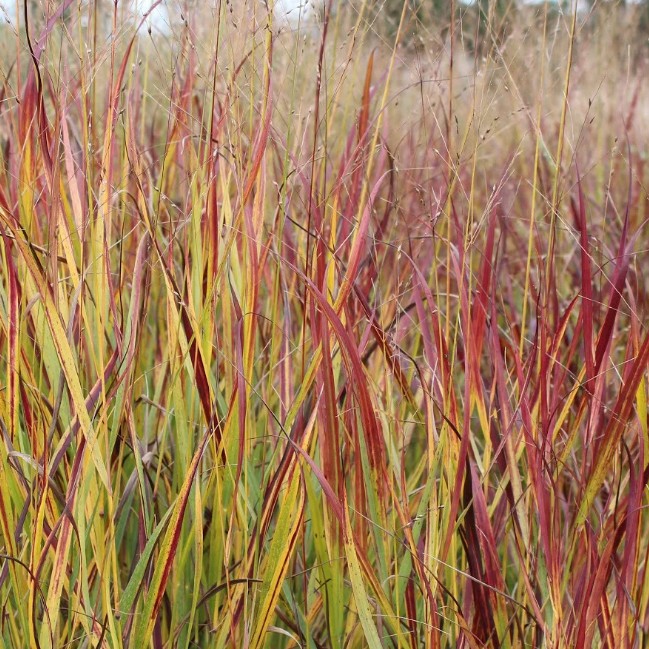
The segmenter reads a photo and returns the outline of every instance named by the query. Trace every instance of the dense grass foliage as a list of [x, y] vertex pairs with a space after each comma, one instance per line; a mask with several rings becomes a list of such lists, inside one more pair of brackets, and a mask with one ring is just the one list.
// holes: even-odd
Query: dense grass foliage
[[648, 408], [647, 155], [649, 148], [643, 52], [609, 21], [534, 8], [512, 14], [485, 11], [478, 28], [453, 4], [445, 24], [430, 25], [406, 4], [389, 36], [375, 29], [376, 5], [359, 1], [301, 27], [276, 21], [262, 3], [221, 2], [176, 13], [172, 34], [150, 33], [119, 4], [63, 1], [41, 16], [33, 5], [0, 35], [0, 647], [244, 648], [641, 647], [649, 630]]

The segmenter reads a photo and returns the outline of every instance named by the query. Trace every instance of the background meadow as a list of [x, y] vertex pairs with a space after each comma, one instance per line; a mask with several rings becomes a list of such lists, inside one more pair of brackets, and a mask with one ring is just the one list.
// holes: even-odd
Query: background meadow
[[459, 647], [643, 647], [649, 628], [648, 410], [649, 314], [647, 6], [597, 2], [576, 12], [553, 5], [526, 6], [506, 1], [406, 3], [359, 0], [317, 7], [288, 18], [261, 1], [169, 4], [165, 29], [127, 2], [19, 2], [0, 31], [0, 647], [405, 649]]

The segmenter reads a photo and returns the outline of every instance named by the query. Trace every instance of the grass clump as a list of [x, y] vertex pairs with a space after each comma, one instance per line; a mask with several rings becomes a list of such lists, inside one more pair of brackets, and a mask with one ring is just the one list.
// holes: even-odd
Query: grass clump
[[582, 14], [504, 4], [452, 5], [444, 18], [427, 19], [425, 8], [403, 3], [390, 30], [379, 29], [375, 4], [355, 1], [293, 26], [260, 2], [174, 7], [171, 32], [158, 33], [121, 4], [65, 2], [43, 8], [30, 6], [1, 31], [0, 78], [0, 647], [404, 647], [639, 647], [649, 627], [647, 484], [649, 478], [647, 284], [646, 280], [647, 130], [644, 44], [613, 25], [630, 17], [607, 7]]

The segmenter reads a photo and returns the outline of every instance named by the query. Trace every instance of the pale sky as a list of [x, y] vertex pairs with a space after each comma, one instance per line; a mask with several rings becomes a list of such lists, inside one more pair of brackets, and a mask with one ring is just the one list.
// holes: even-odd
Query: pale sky
[[[169, 16], [165, 7], [166, 3], [164, 0], [152, 13], [150, 18], [151, 26], [154, 30], [165, 32], [169, 31]], [[15, 0], [0, 0], [0, 21], [5, 21], [14, 22], [16, 17], [16, 5]], [[152, 0], [134, 0], [133, 4], [137, 9], [140, 16], [152, 5]]]
[[[311, 11], [310, 0], [275, 0], [275, 4], [278, 15], [285, 15], [289, 20], [297, 22], [302, 11], [302, 18]], [[165, 32], [169, 32], [169, 15], [165, 6], [168, 2], [164, 1], [153, 11], [150, 18], [151, 26], [154, 30]], [[16, 5], [15, 0], [0, 0], [0, 21], [7, 21], [14, 22], [16, 14]], [[141, 16], [152, 4], [152, 0], [132, 0], [138, 11]]]
[[5, 0], [0, 0], [0, 21], [6, 22], [8, 19], [13, 22], [15, 15], [15, 2], [8, 2]]
[[[276, 11], [278, 16], [284, 15], [290, 21], [297, 22], [300, 17], [304, 18], [311, 12], [313, 0], [275, 0]], [[165, 6], [168, 0], [164, 0], [153, 12], [150, 18], [150, 23], [153, 30], [163, 32], [169, 32], [169, 15]], [[15, 21], [16, 0], [0, 0], [0, 21]], [[152, 0], [133, 0], [133, 4], [137, 7], [138, 12], [141, 16], [152, 4]], [[522, 0], [526, 4], [541, 4], [546, 0]], [[583, 0], [577, 0], [578, 9], [584, 9], [588, 4]], [[474, 0], [460, 0], [466, 4], [473, 4]], [[630, 0], [631, 3], [636, 4], [643, 2], [643, 0]], [[555, 3], [560, 0], [548, 0]], [[570, 0], [571, 4], [576, 0]]]

